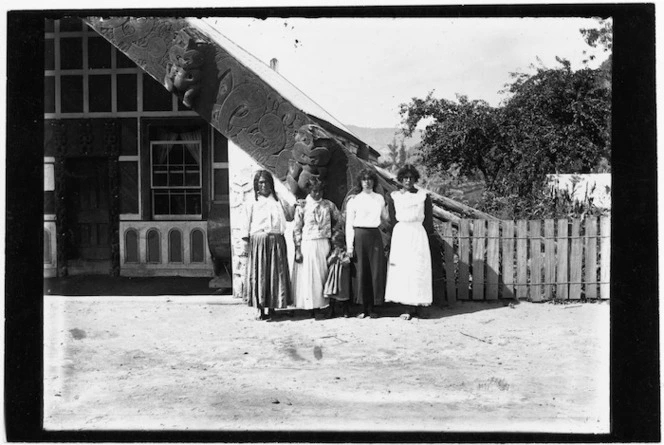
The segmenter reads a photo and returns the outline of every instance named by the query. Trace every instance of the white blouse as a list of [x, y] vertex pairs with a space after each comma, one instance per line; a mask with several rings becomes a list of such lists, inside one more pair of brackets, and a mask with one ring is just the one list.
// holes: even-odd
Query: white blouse
[[353, 246], [354, 236], [354, 227], [371, 228], [378, 228], [382, 222], [388, 220], [388, 211], [383, 196], [374, 192], [368, 193], [360, 192], [347, 202], [346, 215], [346, 237], [347, 249], [351, 250]]
[[287, 203], [276, 200], [273, 195], [266, 197], [259, 195], [257, 200], [251, 199], [245, 203], [245, 232], [247, 237], [259, 233], [276, 233], [283, 234], [286, 228], [286, 221], [292, 219], [292, 211]]
[[413, 222], [422, 223], [425, 218], [425, 202], [427, 197], [427, 193], [421, 189], [414, 193], [406, 191], [395, 191], [390, 194], [394, 203], [396, 220], [399, 222]]

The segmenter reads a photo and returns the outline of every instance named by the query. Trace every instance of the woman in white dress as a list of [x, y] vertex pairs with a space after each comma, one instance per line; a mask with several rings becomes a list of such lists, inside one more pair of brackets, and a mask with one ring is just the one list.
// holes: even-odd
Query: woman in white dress
[[323, 293], [328, 270], [327, 259], [331, 249], [330, 240], [335, 227], [341, 219], [341, 215], [335, 204], [323, 197], [324, 182], [313, 176], [307, 183], [308, 194], [303, 204], [297, 207], [295, 213], [293, 234], [295, 253], [292, 276], [292, 288], [296, 307], [301, 309], [312, 310], [312, 315], [316, 316], [317, 310], [328, 306], [328, 299]]
[[414, 184], [419, 180], [420, 174], [414, 166], [407, 164], [398, 171], [397, 179], [403, 187], [399, 190], [390, 193], [391, 200], [389, 204], [391, 220], [395, 223], [392, 234], [389, 259], [388, 264], [385, 301], [400, 303], [409, 307], [407, 311], [401, 315], [402, 319], [408, 320], [418, 315], [418, 307], [431, 305], [433, 300], [432, 285], [431, 254], [428, 235], [433, 233], [433, 207], [430, 197], [422, 190], [418, 190]]

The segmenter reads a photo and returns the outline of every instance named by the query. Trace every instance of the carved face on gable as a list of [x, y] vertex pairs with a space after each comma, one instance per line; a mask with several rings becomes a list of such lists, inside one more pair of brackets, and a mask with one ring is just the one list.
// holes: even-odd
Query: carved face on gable
[[200, 51], [196, 50], [187, 50], [179, 59], [179, 64], [184, 70], [196, 69], [202, 66], [204, 60], [203, 56]]

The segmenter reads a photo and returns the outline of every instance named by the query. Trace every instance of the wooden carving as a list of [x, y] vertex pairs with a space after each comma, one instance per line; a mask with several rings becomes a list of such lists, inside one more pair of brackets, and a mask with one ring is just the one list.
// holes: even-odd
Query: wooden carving
[[201, 68], [204, 62], [204, 43], [189, 39], [185, 48], [177, 44], [172, 46], [169, 51], [169, 61], [166, 67], [166, 75], [164, 79], [164, 85], [169, 92], [175, 92], [182, 96], [182, 100], [185, 105], [191, 108], [194, 100], [201, 88], [200, 83], [202, 76]]
[[[340, 205], [353, 183], [353, 175], [367, 164], [347, 151], [333, 137], [317, 126], [313, 120], [287, 100], [262, 79], [239, 62], [227, 51], [184, 19], [119, 17], [107, 18], [89, 17], [86, 22], [169, 90], [182, 96], [182, 101], [281, 180], [289, 183], [292, 192], [301, 197], [305, 180], [312, 175], [326, 175], [328, 182], [327, 198]], [[304, 137], [302, 133], [314, 129], [316, 134]]]
[[301, 127], [298, 131], [295, 143], [292, 150], [293, 158], [289, 162], [289, 166], [288, 173], [286, 178], [289, 189], [296, 197], [302, 197], [306, 194], [306, 190], [309, 180], [313, 177], [323, 180], [327, 180], [328, 166], [331, 156], [331, 151], [327, 148], [335, 143], [323, 129], [316, 125], [309, 124]]

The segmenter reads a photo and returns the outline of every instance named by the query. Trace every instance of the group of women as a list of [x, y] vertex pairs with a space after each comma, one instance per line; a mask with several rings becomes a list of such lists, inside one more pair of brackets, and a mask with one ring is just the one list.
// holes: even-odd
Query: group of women
[[[406, 320], [418, 315], [418, 308], [432, 304], [431, 261], [429, 235], [433, 233], [432, 204], [427, 194], [415, 187], [420, 175], [413, 165], [406, 165], [398, 171], [397, 178], [402, 187], [385, 198], [377, 192], [378, 179], [374, 170], [366, 168], [357, 175], [359, 192], [349, 198], [346, 204], [345, 220], [333, 202], [323, 198], [324, 183], [316, 177], [309, 181], [307, 198], [292, 206], [277, 196], [272, 175], [264, 170], [257, 172], [254, 179], [255, 199], [246, 204], [248, 255], [248, 268], [245, 281], [248, 303], [258, 309], [258, 319], [267, 320], [275, 316], [275, 309], [309, 309], [316, 318], [335, 317], [335, 303], [341, 303], [344, 318], [350, 316], [350, 301], [361, 307], [358, 318], [377, 318], [375, 307], [387, 302], [400, 303], [408, 308], [400, 317]], [[286, 222], [294, 220], [293, 239], [295, 249], [292, 273], [288, 265], [285, 236]], [[385, 248], [379, 226], [388, 226], [392, 232], [389, 248]], [[324, 314], [319, 312], [327, 306], [329, 310]]]

